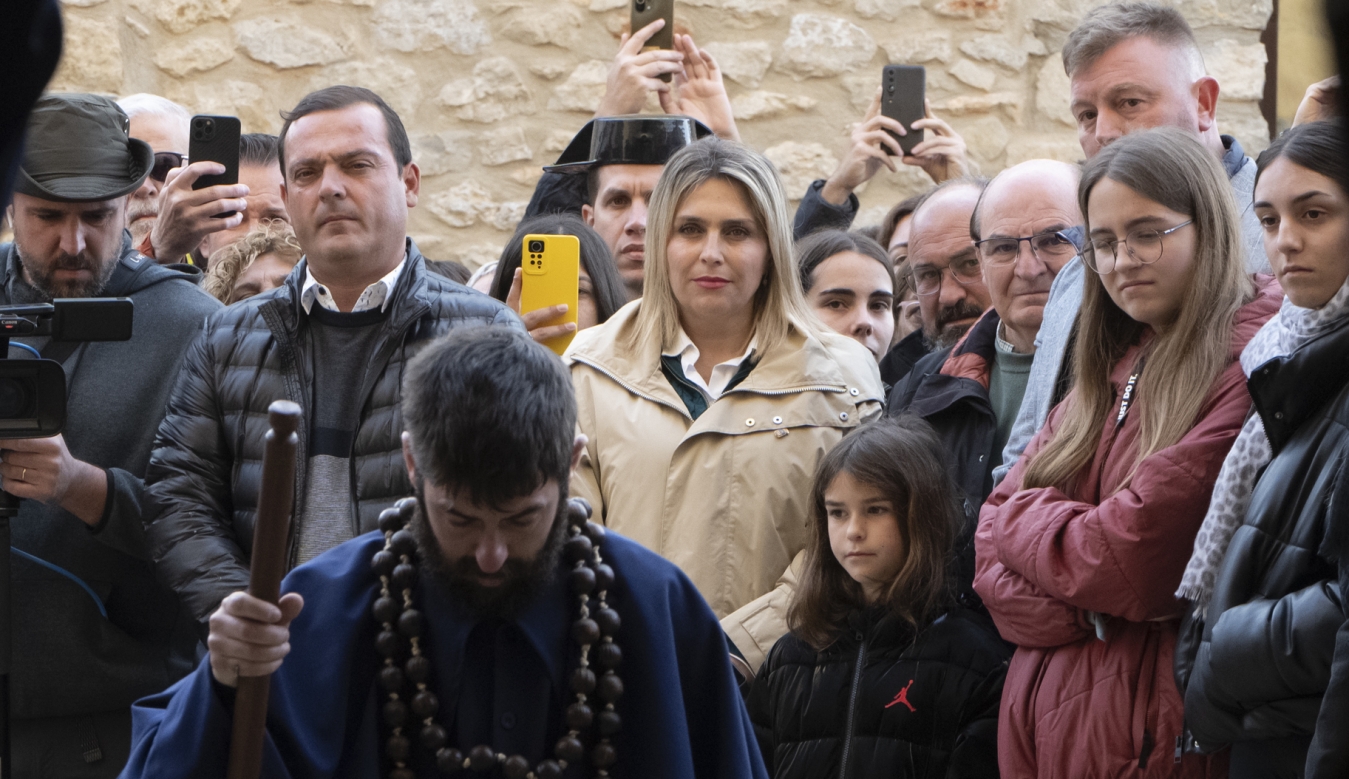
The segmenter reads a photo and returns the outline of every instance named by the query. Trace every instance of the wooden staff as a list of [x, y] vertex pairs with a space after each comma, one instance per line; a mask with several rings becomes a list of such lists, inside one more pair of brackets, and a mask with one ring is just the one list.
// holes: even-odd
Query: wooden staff
[[[270, 431], [266, 433], [263, 468], [253, 540], [249, 594], [273, 604], [279, 601], [281, 582], [285, 574], [291, 515], [293, 507], [297, 441], [296, 432], [302, 417], [300, 405], [279, 399], [269, 406]], [[238, 678], [227, 779], [256, 779], [260, 776], [270, 684], [270, 675]]]

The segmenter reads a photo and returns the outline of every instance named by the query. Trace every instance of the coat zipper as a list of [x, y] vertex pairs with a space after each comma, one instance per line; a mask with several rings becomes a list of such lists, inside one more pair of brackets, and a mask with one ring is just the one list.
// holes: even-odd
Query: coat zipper
[[839, 774], [840, 779], [847, 779], [847, 771], [854, 720], [855, 708], [857, 700], [860, 677], [864, 665], [866, 650], [866, 645], [863, 639], [859, 644], [858, 654], [849, 699], [849, 707], [847, 712], [842, 753]]

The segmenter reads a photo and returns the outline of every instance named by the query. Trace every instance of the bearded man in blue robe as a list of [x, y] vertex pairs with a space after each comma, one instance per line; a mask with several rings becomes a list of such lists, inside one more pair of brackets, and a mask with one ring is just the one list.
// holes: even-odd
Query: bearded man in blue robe
[[209, 653], [194, 673], [159, 695], [139, 701], [133, 711], [133, 752], [123, 777], [214, 777], [226, 774], [235, 688], [240, 677], [272, 674], [262, 776], [316, 779], [331, 777], [505, 777], [516, 779], [567, 777], [766, 778], [717, 620], [689, 580], [668, 561], [587, 521], [585, 504], [567, 501], [568, 479], [586, 440], [575, 435], [576, 413], [570, 376], [555, 355], [523, 334], [499, 327], [457, 331], [426, 347], [411, 363], [403, 387], [404, 460], [417, 495], [381, 516], [381, 529], [341, 545], [290, 573], [277, 606], [239, 592], [228, 596], [210, 619]]

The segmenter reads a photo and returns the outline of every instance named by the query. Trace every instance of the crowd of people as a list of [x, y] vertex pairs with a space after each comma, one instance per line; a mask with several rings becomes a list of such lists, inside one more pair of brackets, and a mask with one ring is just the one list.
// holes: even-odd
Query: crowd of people
[[[1086, 13], [1062, 49], [1084, 161], [1029, 160], [983, 178], [956, 131], [933, 113], [907, 127], [881, 114], [880, 92], [852, 130], [838, 170], [803, 193], [795, 215], [773, 163], [740, 141], [716, 59], [680, 33], [669, 51], [645, 48], [662, 21], [622, 37], [599, 111], [546, 172], [499, 260], [478, 270], [425, 257], [406, 231], [422, 182], [401, 117], [376, 92], [344, 85], [315, 90], [282, 115], [278, 133], [241, 136], [237, 184], [193, 187], [225, 166], [186, 157], [190, 111], [161, 97], [47, 93], [36, 103], [14, 189], [0, 303], [125, 296], [136, 305], [130, 341], [79, 343], [15, 336], [9, 357], [62, 362], [70, 408], [63, 435], [0, 441], [0, 481], [22, 504], [13, 525], [14, 647], [9, 726], [16, 776], [224, 777], [239, 680], [271, 675], [263, 776], [746, 777], [1340, 777], [1349, 769], [1349, 303], [1349, 128], [1338, 118], [1338, 79], [1311, 86], [1295, 123], [1254, 160], [1218, 126], [1219, 89], [1181, 12], [1153, 3], [1111, 3]], [[301, 407], [285, 594], [273, 604], [247, 594], [270, 404], [279, 399]], [[528, 235], [575, 235], [581, 252], [576, 321], [552, 325], [565, 305], [522, 312], [522, 264]], [[859, 186], [901, 164], [921, 167], [933, 187], [892, 207], [880, 224], [854, 227]], [[905, 155], [897, 138], [917, 129], [927, 137]], [[541, 343], [571, 337], [561, 359]], [[654, 91], [665, 114], [639, 114]]]

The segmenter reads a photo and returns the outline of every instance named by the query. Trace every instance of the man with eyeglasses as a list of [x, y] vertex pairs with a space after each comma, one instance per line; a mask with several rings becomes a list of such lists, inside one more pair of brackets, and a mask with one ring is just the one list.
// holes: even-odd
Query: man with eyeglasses
[[[1054, 277], [1078, 252], [1082, 220], [1076, 197], [1080, 171], [1074, 166], [1050, 160], [1032, 160], [1004, 170], [983, 189], [964, 225], [970, 254], [960, 251], [947, 266], [968, 299], [974, 290], [982, 290], [991, 302], [959, 341], [922, 359], [889, 396], [888, 414], [913, 413], [929, 421], [942, 439], [951, 474], [964, 496], [967, 520], [959, 544], [959, 598], [969, 606], [980, 603], [973, 591], [974, 559], [973, 538], [979, 507], [993, 488], [992, 471], [1009, 436], [1025, 393], [1035, 351], [1035, 342]], [[954, 282], [926, 256], [910, 254], [919, 295], [934, 299]]]
[[133, 246], [140, 246], [150, 234], [158, 217], [160, 193], [169, 170], [180, 165], [187, 152], [189, 141], [190, 112], [182, 106], [161, 96], [145, 93], [138, 93], [121, 98], [117, 102], [129, 119], [130, 136], [149, 144], [154, 154], [154, 161], [149, 174], [130, 199], [127, 216], [127, 228], [131, 231]]
[[910, 272], [919, 300], [923, 326], [922, 336], [930, 352], [952, 346], [992, 304], [979, 267], [977, 251], [970, 234], [970, 220], [987, 180], [980, 178], [964, 177], [939, 184], [914, 212], [911, 221], [908, 258]]

